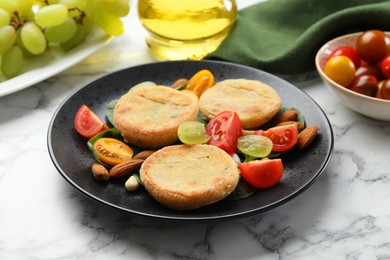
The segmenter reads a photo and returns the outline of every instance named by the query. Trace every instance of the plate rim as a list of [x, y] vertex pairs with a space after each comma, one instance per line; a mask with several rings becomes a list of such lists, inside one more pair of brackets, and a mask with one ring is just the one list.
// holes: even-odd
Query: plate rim
[[[329, 119], [324, 111], [313, 98], [304, 91], [300, 89], [293, 84], [271, 73], [247, 66], [226, 61], [206, 60], [197, 61], [191, 60], [181, 61], [161, 61], [137, 65], [117, 70], [90, 80], [71, 92], [60, 104], [55, 111], [49, 123], [47, 134], [47, 146], [51, 160], [57, 170], [66, 181], [74, 188], [84, 196], [105, 206], [111, 208], [128, 213], [135, 216], [157, 220], [156, 219], [167, 221], [184, 221], [182, 222], [194, 221], [205, 222], [217, 220], [223, 220], [235, 218], [241, 218], [256, 214], [260, 214], [266, 212], [284, 204], [301, 194], [311, 186], [322, 174], [328, 165], [332, 157], [334, 148], [334, 133]], [[58, 162], [54, 157], [54, 151], [51, 142], [51, 138], [54, 122], [62, 108], [65, 104], [81, 90], [97, 81], [101, 80], [114, 74], [118, 74], [124, 71], [130, 70], [142, 67], [155, 66], [172, 63], [180, 63], [178, 62], [192, 63], [196, 62], [211, 63], [218, 65], [238, 66], [246, 69], [250, 69], [285, 82], [299, 89], [300, 93], [310, 99], [317, 107], [324, 117], [329, 133], [329, 151], [324, 159], [321, 168], [317, 170], [316, 174], [303, 186], [285, 197], [270, 204], [263, 208], [256, 208], [240, 212], [223, 215], [198, 217], [184, 216], [169, 216], [147, 213], [128, 209], [102, 199], [97, 196], [86, 191], [77, 183], [71, 179], [65, 171], [61, 167]]]

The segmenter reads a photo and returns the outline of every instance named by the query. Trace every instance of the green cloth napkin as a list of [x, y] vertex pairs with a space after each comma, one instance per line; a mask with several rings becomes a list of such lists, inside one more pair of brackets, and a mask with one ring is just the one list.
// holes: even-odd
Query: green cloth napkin
[[270, 0], [239, 10], [236, 23], [231, 33], [214, 53], [205, 58], [229, 61], [261, 69], [276, 74], [295, 74], [309, 72], [315, 68], [314, 58], [317, 51], [327, 41], [343, 34], [371, 29], [390, 31], [390, 0], [278, 0]]

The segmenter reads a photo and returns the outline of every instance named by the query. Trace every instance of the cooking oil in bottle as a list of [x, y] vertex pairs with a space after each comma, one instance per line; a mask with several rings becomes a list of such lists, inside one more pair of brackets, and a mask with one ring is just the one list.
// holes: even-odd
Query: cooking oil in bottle
[[237, 8], [235, 0], [138, 0], [138, 14], [143, 27], [147, 30], [148, 34], [146, 41], [153, 55], [160, 60], [186, 60], [184, 59], [198, 60], [203, 58], [208, 54], [214, 51], [228, 35], [232, 28], [236, 19], [237, 12]]

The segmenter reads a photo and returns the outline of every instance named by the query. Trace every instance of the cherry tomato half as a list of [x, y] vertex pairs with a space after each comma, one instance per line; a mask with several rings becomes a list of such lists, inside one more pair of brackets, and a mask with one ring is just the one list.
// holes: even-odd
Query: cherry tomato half
[[347, 57], [354, 63], [355, 67], [355, 68], [359, 68], [361, 63], [361, 59], [356, 49], [350, 46], [344, 46], [337, 48], [330, 54], [328, 59], [329, 59], [335, 56], [345, 56]]
[[388, 55], [382, 60], [381, 65], [381, 70], [383, 75], [388, 79], [390, 79], [390, 54]]
[[209, 121], [206, 127], [206, 134], [210, 137], [209, 144], [214, 145], [222, 149], [228, 153], [231, 154], [235, 153], [237, 149], [237, 143], [238, 139], [242, 134], [242, 124], [240, 119], [237, 113], [233, 111], [224, 111], [219, 113], [213, 118]]
[[191, 77], [187, 84], [185, 89], [189, 90], [193, 92], [199, 97], [203, 94], [206, 90], [214, 85], [214, 76], [211, 71], [205, 69], [199, 71]]
[[100, 132], [104, 131], [109, 129], [109, 128], [90, 108], [85, 105], [82, 105], [78, 110], [76, 113], [75, 117], [74, 122], [75, 127], [78, 133], [87, 138], [91, 138]]
[[283, 126], [277, 126], [270, 128], [266, 130], [260, 130], [256, 131], [256, 135], [257, 134], [267, 137], [272, 141], [273, 145], [272, 152], [280, 153], [281, 152], [285, 152], [289, 150], [295, 146], [298, 140], [298, 132], [297, 128], [293, 125], [285, 125]]
[[344, 56], [337, 56], [330, 58], [327, 62], [324, 71], [325, 73], [330, 79], [343, 86], [346, 87], [352, 82], [355, 76], [356, 69], [354, 64], [348, 57]]
[[93, 145], [95, 152], [98, 157], [100, 161], [111, 166], [114, 166], [124, 161], [125, 160], [132, 159], [133, 154], [133, 150], [125, 143], [113, 138], [99, 138]]
[[263, 160], [256, 160], [248, 162], [240, 163], [238, 166], [242, 176], [248, 183], [257, 188], [269, 188], [275, 185], [279, 182], [283, 175], [284, 169], [281, 159], [267, 159]]
[[383, 31], [377, 30], [369, 30], [364, 32], [357, 38], [356, 47], [357, 51], [362, 59], [367, 62], [373, 64], [380, 62], [386, 55], [390, 53], [390, 39]]

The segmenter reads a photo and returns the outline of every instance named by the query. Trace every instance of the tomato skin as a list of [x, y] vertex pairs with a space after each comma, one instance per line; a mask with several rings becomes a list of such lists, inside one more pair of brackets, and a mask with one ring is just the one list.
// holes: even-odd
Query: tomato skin
[[375, 97], [378, 91], [378, 82], [376, 78], [376, 77], [369, 75], [361, 75], [363, 76], [356, 77], [354, 81], [351, 84], [349, 88], [350, 89], [355, 92], [365, 95], [373, 97]]
[[87, 138], [91, 138], [100, 132], [104, 131], [109, 129], [109, 128], [91, 109], [85, 105], [82, 105], [78, 110], [76, 113], [74, 121], [74, 125], [78, 133], [83, 136]]
[[209, 121], [206, 127], [206, 134], [210, 137], [209, 144], [216, 146], [225, 151], [229, 154], [234, 154], [237, 150], [237, 145], [238, 139], [242, 134], [242, 124], [240, 119], [237, 113], [233, 111], [224, 111], [219, 113], [213, 118]]
[[378, 81], [381, 81], [383, 78], [384, 80], [384, 75], [383, 75], [380, 67], [375, 64], [376, 65], [370, 64], [363, 64], [356, 70], [355, 77], [358, 77], [364, 75], [371, 75], [377, 78]]
[[377, 30], [369, 30], [364, 32], [357, 38], [356, 47], [360, 57], [365, 61], [369, 63], [374, 64], [380, 62], [386, 55], [390, 53], [390, 39], [383, 31]]
[[272, 153], [273, 152], [279, 153], [281, 152], [285, 152], [293, 148], [296, 144], [298, 140], [298, 132], [297, 128], [293, 125], [286, 125], [282, 126], [277, 126], [270, 128], [266, 130], [259, 130], [254, 133], [270, 138], [273, 143]]
[[264, 160], [256, 160], [248, 162], [240, 163], [238, 166], [242, 176], [248, 183], [257, 188], [261, 188], [263, 189], [272, 187], [276, 185], [281, 179], [283, 175], [284, 169], [283, 163], [282, 163], [281, 159], [268, 159]]
[[98, 139], [93, 145], [95, 153], [98, 157], [100, 161], [111, 166], [114, 166], [126, 160], [132, 159], [133, 151], [128, 145], [121, 141], [113, 138], [108, 138], [104, 137]]
[[390, 79], [383, 81], [381, 86], [380, 91], [381, 98], [388, 100], [390, 100]]
[[382, 60], [381, 65], [381, 70], [383, 75], [388, 79], [390, 79], [390, 54], [388, 55]]
[[337, 56], [330, 58], [327, 62], [324, 71], [325, 73], [330, 79], [343, 86], [346, 87], [352, 82], [355, 76], [356, 69], [354, 63], [348, 57], [344, 56]]
[[199, 97], [209, 88], [211, 88], [214, 84], [215, 79], [214, 76], [210, 70], [205, 69], [199, 71], [192, 76], [188, 82], [185, 89], [189, 90], [193, 92]]
[[354, 63], [355, 67], [355, 68], [359, 68], [361, 64], [361, 59], [356, 49], [350, 46], [342, 46], [338, 48], [337, 48], [329, 55], [328, 59], [329, 59], [335, 56], [345, 56], [349, 58]]

